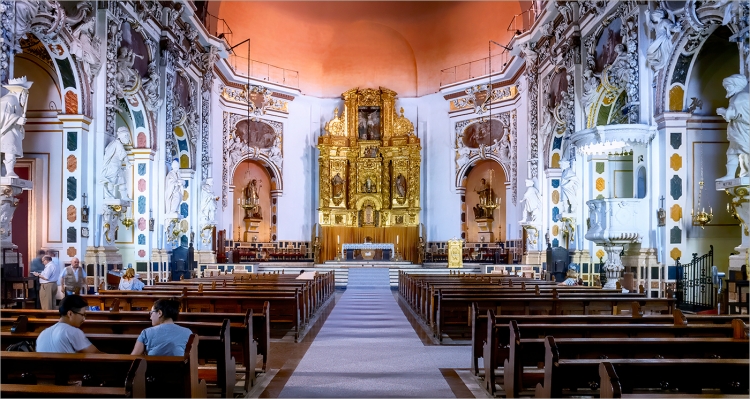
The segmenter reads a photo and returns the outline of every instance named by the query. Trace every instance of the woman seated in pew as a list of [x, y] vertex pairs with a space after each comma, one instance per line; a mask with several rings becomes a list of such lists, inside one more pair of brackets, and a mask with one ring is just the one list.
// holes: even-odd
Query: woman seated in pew
[[557, 285], [571, 286], [575, 286], [579, 285], [578, 274], [578, 266], [575, 264], [570, 264], [566, 274], [566, 279], [562, 282]]
[[150, 356], [183, 356], [187, 342], [192, 332], [190, 329], [179, 326], [174, 323], [178, 316], [180, 307], [180, 302], [172, 299], [159, 299], [154, 304], [149, 314], [153, 326], [142, 331], [137, 341], [131, 354], [136, 355], [146, 354]]
[[143, 291], [144, 283], [139, 280], [133, 268], [128, 268], [123, 275], [120, 280], [118, 290], [124, 290]]
[[62, 300], [59, 309], [60, 318], [59, 322], [44, 330], [40, 334], [37, 339], [36, 352], [68, 353], [98, 353], [100, 352], [88, 339], [80, 328], [86, 317], [87, 301], [78, 295], [67, 295]]

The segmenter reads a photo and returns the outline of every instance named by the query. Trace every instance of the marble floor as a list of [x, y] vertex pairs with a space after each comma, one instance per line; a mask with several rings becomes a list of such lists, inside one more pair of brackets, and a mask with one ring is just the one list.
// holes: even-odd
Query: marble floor
[[471, 346], [436, 346], [405, 305], [399, 303], [398, 296], [388, 285], [388, 269], [367, 268], [351, 270], [347, 289], [337, 291], [334, 299], [321, 310], [301, 342], [295, 343], [287, 337], [273, 340], [269, 360], [269, 372], [260, 376], [258, 384], [248, 393], [248, 397], [277, 398], [322, 397], [385, 398], [401, 397], [406, 398], [470, 398], [487, 396], [469, 370]]

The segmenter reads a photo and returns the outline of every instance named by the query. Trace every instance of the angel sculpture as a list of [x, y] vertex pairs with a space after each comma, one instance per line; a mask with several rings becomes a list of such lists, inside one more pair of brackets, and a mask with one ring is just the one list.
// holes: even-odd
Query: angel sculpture
[[681, 24], [676, 23], [674, 14], [668, 10], [659, 8], [652, 12], [646, 11], [646, 23], [648, 28], [654, 31], [655, 37], [653, 41], [649, 46], [647, 50], [647, 64], [656, 72], [662, 69], [668, 64], [673, 48], [673, 44], [671, 40], [672, 33], [677, 32], [681, 29]]

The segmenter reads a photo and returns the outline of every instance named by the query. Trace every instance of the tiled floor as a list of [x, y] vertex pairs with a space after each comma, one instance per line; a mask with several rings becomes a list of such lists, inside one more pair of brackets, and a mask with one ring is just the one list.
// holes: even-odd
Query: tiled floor
[[345, 292], [338, 291], [334, 300], [323, 309], [303, 340], [299, 343], [280, 341], [272, 342], [268, 373], [260, 377], [258, 385], [249, 392], [249, 397], [361, 397], [375, 398], [384, 397], [486, 397], [475, 378], [468, 370], [470, 362], [470, 346], [435, 346], [409, 312], [403, 311], [387, 282], [387, 269], [367, 269], [351, 269], [349, 286]]

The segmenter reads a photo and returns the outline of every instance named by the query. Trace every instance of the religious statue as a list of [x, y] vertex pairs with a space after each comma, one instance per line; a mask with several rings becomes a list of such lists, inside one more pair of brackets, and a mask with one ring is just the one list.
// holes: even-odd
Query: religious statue
[[17, 79], [10, 79], [5, 87], [9, 92], [0, 99], [0, 152], [4, 156], [5, 174], [6, 177], [18, 177], [14, 170], [16, 159], [23, 157], [23, 147], [22, 142], [25, 136], [26, 112], [29, 89], [33, 83], [28, 81], [25, 76]]
[[129, 164], [128, 155], [124, 145], [131, 143], [130, 134], [127, 127], [119, 127], [117, 130], [117, 138], [108, 144], [105, 150], [102, 169], [100, 174], [101, 178], [100, 182], [103, 183], [104, 195], [104, 199], [114, 199], [118, 198], [125, 199], [129, 199], [127, 188], [127, 175], [126, 171]]
[[146, 98], [146, 108], [153, 112], [156, 112], [162, 104], [164, 100], [159, 94], [159, 71], [156, 62], [151, 62], [148, 67], [148, 76], [143, 81], [143, 91]]
[[316, 236], [313, 243], [313, 253], [314, 263], [321, 263], [320, 260], [320, 252], [321, 248], [320, 237]]
[[179, 207], [183, 197], [183, 182], [179, 175], [179, 170], [180, 166], [176, 159], [171, 162], [171, 169], [166, 176], [165, 181], [165, 204], [166, 208], [165, 210], [168, 218], [177, 218]]
[[647, 64], [656, 72], [664, 68], [668, 63], [673, 50], [673, 46], [671, 38], [673, 32], [678, 32], [681, 28], [680, 24], [675, 23], [674, 16], [670, 11], [660, 8], [651, 12], [645, 10], [646, 22], [647, 27], [654, 32], [655, 37], [647, 49]]
[[401, 174], [400, 173], [396, 179], [395, 184], [396, 192], [399, 197], [405, 197], [406, 195], [406, 178]]
[[239, 136], [235, 136], [234, 139], [230, 141], [225, 151], [226, 162], [228, 168], [231, 168], [240, 161], [242, 155], [242, 151], [244, 146]]
[[578, 196], [580, 181], [578, 177], [576, 176], [574, 168], [571, 166], [569, 161], [564, 160], [560, 162], [560, 167], [563, 171], [562, 174], [560, 187], [563, 195], [563, 213], [570, 213], [575, 214], [578, 203]]
[[368, 115], [367, 124], [367, 136], [368, 140], [380, 140], [380, 115], [378, 111], [372, 112]]
[[220, 199], [213, 194], [213, 178], [207, 178], [202, 187], [201, 198], [201, 214], [203, 223], [207, 225], [215, 224], [216, 202]]
[[358, 136], [360, 140], [366, 140], [368, 139], [367, 130], [367, 116], [365, 112], [360, 111], [358, 114]]
[[375, 185], [370, 177], [368, 177], [365, 181], [363, 185], [363, 192], [367, 193], [371, 193], [376, 192]]
[[101, 66], [100, 57], [98, 53], [100, 40], [95, 33], [95, 26], [96, 18], [92, 15], [85, 20], [72, 30], [72, 35], [75, 40], [71, 40], [70, 53], [82, 62], [86, 75], [89, 79], [89, 84], [91, 85], [95, 76], [98, 72]]
[[597, 94], [597, 90], [600, 83], [598, 78], [591, 69], [586, 69], [583, 74], [583, 91], [581, 101], [585, 113], [591, 105], [595, 101]]
[[541, 195], [536, 185], [536, 179], [526, 179], [526, 185], [527, 189], [521, 201], [523, 204], [523, 219], [519, 222], [520, 224], [537, 222], [539, 219], [539, 214], [541, 210]]
[[276, 135], [271, 146], [268, 151], [268, 157], [271, 162], [275, 164], [280, 168], [282, 167], [283, 157], [281, 151], [281, 140], [280, 136]]
[[258, 184], [257, 179], [253, 179], [248, 182], [248, 184], [245, 188], [244, 192], [245, 198], [249, 204], [259, 204]]
[[607, 73], [612, 82], [614, 77], [618, 83], [618, 87], [625, 87], [631, 76], [631, 71], [629, 59], [629, 56], [624, 45], [620, 43], [614, 46], [614, 50], [617, 55]]
[[332, 197], [336, 198], [340, 198], [343, 197], [344, 193], [344, 180], [340, 175], [338, 172], [332, 179], [331, 184], [332, 182]]
[[[475, 219], [484, 219], [486, 218], [491, 219], [495, 208], [494, 199], [494, 191], [488, 183], [487, 185], [486, 179], [482, 178], [479, 185], [473, 190], [478, 193], [479, 203], [473, 207]], [[490, 208], [486, 207], [489, 205], [493, 206]]]
[[750, 169], [750, 95], [748, 91], [748, 80], [742, 74], [736, 74], [723, 79], [723, 85], [727, 92], [726, 97], [730, 99], [728, 108], [718, 108], [716, 112], [728, 122], [727, 129], [727, 138], [729, 142], [729, 147], [727, 151], [727, 174], [718, 180], [730, 180], [735, 178], [738, 164], [740, 168], [740, 177], [748, 176]]
[[134, 63], [136, 57], [143, 58], [142, 56], [134, 53], [133, 50], [127, 47], [120, 47], [118, 51], [117, 62], [117, 71], [115, 75], [116, 91], [117, 96], [121, 98], [124, 97], [124, 91], [132, 89], [137, 83], [139, 78], [138, 73], [133, 67]]

